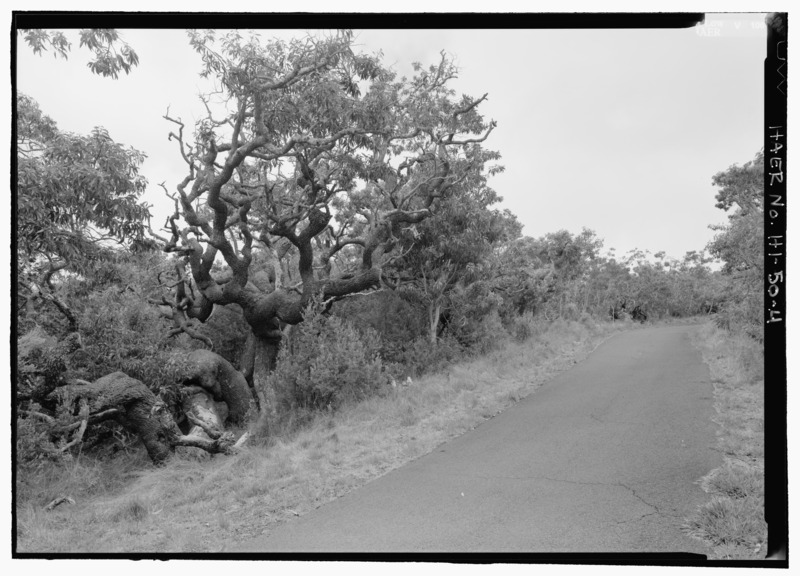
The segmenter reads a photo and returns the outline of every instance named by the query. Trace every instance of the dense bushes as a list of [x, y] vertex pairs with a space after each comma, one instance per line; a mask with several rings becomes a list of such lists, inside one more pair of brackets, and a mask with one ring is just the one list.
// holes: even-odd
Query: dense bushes
[[92, 293], [87, 299], [80, 321], [82, 336], [87, 356], [92, 361], [81, 366], [82, 378], [92, 381], [114, 371], [121, 371], [158, 389], [164, 377], [164, 366], [173, 343], [164, 342], [164, 325], [156, 308], [148, 305], [136, 294], [129, 292], [120, 293], [117, 288], [109, 288], [100, 292]]
[[281, 413], [337, 408], [344, 402], [360, 400], [376, 392], [388, 382], [379, 353], [380, 336], [371, 329], [358, 330], [348, 322], [336, 316], [324, 316], [315, 304], [307, 309], [304, 322], [293, 329], [290, 339], [281, 349], [275, 370], [270, 374], [269, 379], [276, 392]]
[[398, 381], [404, 380], [408, 377], [416, 377], [426, 373], [433, 373], [443, 369], [463, 356], [464, 350], [454, 338], [447, 336], [438, 340], [436, 344], [432, 345], [428, 338], [424, 336], [398, 346], [394, 350], [392, 357], [393, 362], [386, 362], [387, 372]]
[[450, 316], [447, 326], [447, 332], [461, 347], [474, 353], [480, 353], [490, 350], [496, 343], [498, 338], [502, 339], [504, 333], [499, 311], [502, 304], [502, 298], [492, 290], [490, 282], [480, 281], [466, 286], [457, 285], [452, 292]]
[[749, 291], [745, 285], [738, 285], [734, 283], [727, 298], [721, 305], [719, 311], [715, 316], [715, 320], [718, 326], [735, 334], [743, 334], [759, 342], [763, 342], [764, 325], [763, 320], [763, 294], [760, 290], [751, 288]]
[[380, 355], [384, 362], [389, 364], [404, 363], [408, 356], [409, 349], [417, 339], [423, 338], [426, 333], [425, 305], [418, 294], [410, 290], [399, 290], [397, 291], [384, 291], [344, 300], [333, 305], [331, 313], [341, 319], [345, 319], [353, 326], [365, 333], [370, 331], [380, 334]]

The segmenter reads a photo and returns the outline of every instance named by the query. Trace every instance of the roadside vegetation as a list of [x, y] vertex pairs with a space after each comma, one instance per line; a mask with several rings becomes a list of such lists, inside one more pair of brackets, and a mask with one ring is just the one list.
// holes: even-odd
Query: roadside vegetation
[[748, 336], [735, 335], [710, 323], [695, 333], [695, 343], [709, 366], [713, 383], [716, 415], [714, 420], [719, 425], [717, 448], [724, 456], [724, 464], [711, 472], [701, 480], [701, 485], [712, 499], [687, 520], [688, 532], [713, 546], [713, 557], [720, 559], [749, 559], [764, 558], [767, 552], [767, 525], [764, 518], [764, 398], [763, 349]]
[[715, 317], [715, 322], [707, 325], [697, 334], [695, 341], [710, 369], [713, 382], [719, 450], [724, 456], [724, 465], [702, 478], [701, 485], [712, 499], [687, 520], [688, 531], [713, 547], [714, 557], [722, 559], [747, 559], [764, 558], [767, 552], [767, 527], [764, 517], [764, 354], [763, 327], [763, 154], [759, 153], [753, 161], [742, 166], [733, 166], [715, 176], [714, 182], [720, 189], [717, 207], [730, 212], [728, 225], [718, 227], [718, 235], [708, 248], [724, 263], [722, 270], [729, 292], [727, 300]]
[[[619, 257], [590, 229], [523, 236], [517, 217], [496, 207], [501, 198], [488, 184], [500, 169], [498, 153], [482, 147], [496, 125], [478, 112], [484, 97], [457, 99], [448, 86], [457, 70], [447, 58], [400, 80], [377, 57], [354, 53], [352, 34], [344, 31], [323, 40], [269, 41], [232, 32], [221, 38], [209, 31], [189, 33], [189, 41], [202, 59], [201, 74], [218, 78], [224, 102], [206, 100], [209, 117], [188, 128], [178, 118], [164, 117], [179, 162], [186, 163], [187, 179], [164, 190], [176, 212], [155, 232], [140, 198], [148, 183], [139, 171], [144, 154], [116, 143], [102, 127], [85, 136], [62, 132], [29, 96], [17, 98], [17, 217], [15, 429], [17, 552], [213, 551], [309, 510], [431, 450], [536, 390], [545, 379], [577, 362], [610, 333], [646, 322], [715, 317], [718, 332], [704, 333], [703, 347], [730, 337], [759, 346], [755, 292], [759, 203], [750, 187], [752, 166], [718, 179], [720, 208], [736, 210], [713, 244], [678, 258], [636, 250]], [[720, 419], [731, 433], [730, 450], [759, 428], [737, 433], [736, 399], [718, 400]], [[62, 36], [41, 32], [24, 36], [33, 49], [67, 52]], [[90, 46], [119, 43], [115, 31], [82, 32]], [[135, 54], [114, 68], [91, 69], [112, 78], [138, 64]]]

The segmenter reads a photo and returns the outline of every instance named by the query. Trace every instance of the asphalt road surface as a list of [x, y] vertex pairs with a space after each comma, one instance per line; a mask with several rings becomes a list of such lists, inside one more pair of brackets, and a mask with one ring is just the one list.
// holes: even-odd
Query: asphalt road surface
[[681, 532], [681, 522], [708, 498], [695, 481], [721, 463], [714, 450], [716, 427], [711, 421], [713, 388], [707, 368], [688, 339], [693, 326], [664, 326], [619, 333], [599, 346], [587, 359], [543, 385], [539, 390], [495, 417], [432, 452], [344, 496], [240, 546], [236, 552], [682, 552], [708, 553], [706, 546]]

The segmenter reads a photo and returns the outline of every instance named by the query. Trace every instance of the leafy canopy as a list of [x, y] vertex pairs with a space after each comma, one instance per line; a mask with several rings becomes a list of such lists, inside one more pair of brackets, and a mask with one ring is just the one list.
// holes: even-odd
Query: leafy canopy
[[[218, 80], [220, 91], [202, 97], [209, 114], [195, 126], [192, 139], [180, 118], [165, 116], [177, 127], [170, 137], [177, 142], [189, 173], [172, 194], [177, 206], [166, 248], [185, 256], [202, 296], [194, 300], [198, 319], [210, 312], [210, 304], [238, 303], [250, 311], [251, 325], [263, 326], [276, 317], [287, 323], [299, 323], [304, 306], [312, 295], [321, 292], [325, 299], [337, 298], [380, 285], [383, 266], [396, 255], [403, 231], [431, 217], [451, 198], [457, 198], [499, 155], [480, 146], [495, 126], [476, 111], [485, 98], [457, 97], [449, 84], [458, 71], [444, 54], [437, 66], [416, 66], [413, 78], [401, 78], [380, 63], [380, 56], [354, 53], [352, 31], [290, 40], [263, 40], [257, 35], [233, 31], [220, 36], [214, 31], [190, 31], [190, 42], [203, 61], [202, 74]], [[265, 259], [280, 260], [292, 266], [273, 266], [277, 276], [262, 290], [249, 281], [260, 252], [275, 252]], [[212, 267], [219, 254], [230, 273], [214, 277]]]
[[37, 103], [30, 97], [20, 93], [17, 102], [17, 196], [18, 200], [17, 229], [20, 256], [29, 261], [45, 260], [65, 262], [73, 271], [86, 272], [111, 242], [141, 241], [149, 216], [149, 206], [138, 201], [146, 186], [146, 179], [138, 173], [145, 156], [142, 152], [115, 143], [104, 128], [96, 128], [87, 136], [61, 132], [52, 119], [42, 113]]
[[764, 162], [763, 151], [759, 151], [753, 160], [741, 166], [734, 165], [714, 176], [712, 181], [720, 190], [717, 195], [717, 207], [726, 211], [732, 210], [728, 217], [729, 221], [727, 225], [711, 226], [719, 233], [709, 245], [710, 252], [724, 262], [724, 270], [730, 272], [747, 272], [752, 276], [754, 284], [760, 283], [760, 279], [763, 275], [763, 206]]

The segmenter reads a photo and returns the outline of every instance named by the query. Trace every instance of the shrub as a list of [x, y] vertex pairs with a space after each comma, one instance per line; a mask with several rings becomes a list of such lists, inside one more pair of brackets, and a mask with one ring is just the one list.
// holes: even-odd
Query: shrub
[[580, 318], [581, 312], [578, 307], [576, 303], [572, 302], [567, 302], [563, 307], [561, 315], [564, 319], [572, 320], [576, 320]]
[[383, 361], [388, 363], [402, 364], [414, 342], [427, 334], [427, 313], [425, 305], [414, 290], [399, 290], [379, 292], [354, 299], [348, 299], [334, 304], [332, 314], [344, 319], [363, 332], [368, 332], [370, 328], [380, 334], [381, 346], [380, 353]]
[[78, 367], [83, 379], [91, 381], [115, 371], [121, 371], [143, 382], [155, 391], [170, 383], [170, 376], [165, 368], [172, 350], [181, 345], [177, 339], [164, 340], [168, 326], [155, 307], [150, 305], [138, 295], [128, 291], [121, 293], [114, 287], [92, 293], [88, 296], [80, 321], [81, 330], [86, 356], [94, 361]]
[[505, 334], [499, 313], [502, 303], [502, 298], [493, 292], [490, 285], [485, 282], [476, 282], [466, 287], [457, 285], [450, 296], [451, 302], [451, 321], [448, 326], [448, 333], [457, 340], [461, 346], [474, 352], [483, 353], [494, 347], [498, 340], [498, 336]]
[[388, 365], [387, 369], [396, 379], [404, 379], [409, 376], [417, 377], [429, 373], [434, 373], [442, 370], [463, 356], [463, 347], [452, 337], [446, 336], [437, 340], [433, 346], [427, 337], [420, 337], [395, 349], [391, 359], [395, 361]]
[[366, 330], [363, 334], [346, 321], [335, 316], [324, 316], [315, 304], [307, 309], [304, 322], [295, 329], [289, 343], [281, 348], [275, 370], [269, 375], [270, 383], [276, 391], [280, 410], [284, 414], [298, 410], [334, 409], [345, 402], [356, 401], [370, 396], [387, 383], [388, 379], [384, 372], [381, 359], [379, 355], [380, 339], [376, 331]]
[[582, 312], [580, 316], [579, 321], [581, 324], [590, 329], [595, 329], [597, 326], [597, 321], [592, 315], [587, 312]]
[[512, 317], [506, 328], [507, 331], [516, 341], [523, 342], [541, 333], [541, 326], [535, 319], [534, 313], [527, 311], [521, 316], [516, 316]]
[[463, 348], [474, 353], [482, 354], [495, 348], [506, 334], [497, 309], [491, 309], [485, 315], [479, 316], [461, 315], [452, 332], [453, 336]]
[[715, 321], [719, 327], [734, 333], [743, 334], [759, 342], [763, 342], [763, 299], [759, 295], [747, 297], [731, 298], [722, 304], [719, 311], [715, 316]]
[[[37, 468], [47, 458], [51, 455], [50, 426], [37, 418], [20, 416], [16, 420], [16, 464], [20, 473], [28, 468]], [[39, 408], [34, 405], [34, 409]]]
[[56, 344], [56, 340], [43, 329], [37, 326], [17, 339], [17, 354], [19, 359], [23, 359], [29, 355], [39, 353], [43, 350], [51, 347]]

